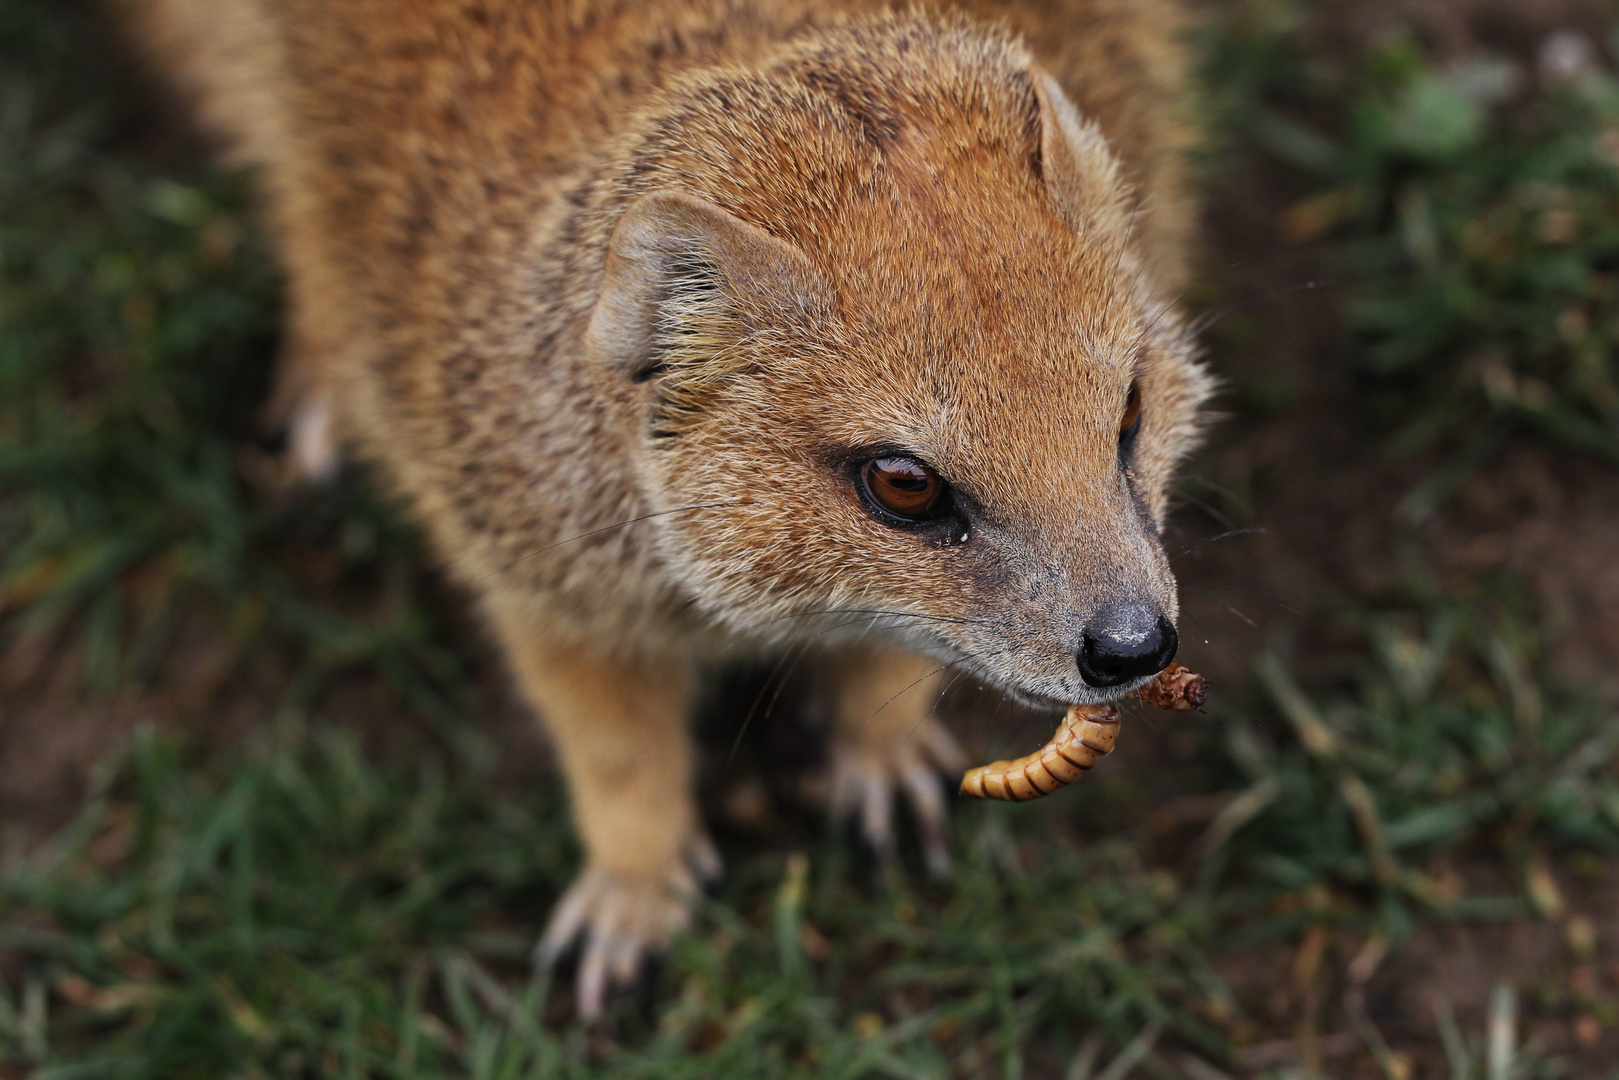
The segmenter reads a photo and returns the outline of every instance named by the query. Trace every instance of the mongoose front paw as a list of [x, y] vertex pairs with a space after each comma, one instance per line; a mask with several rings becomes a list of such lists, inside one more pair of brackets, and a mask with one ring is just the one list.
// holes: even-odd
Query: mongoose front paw
[[908, 730], [894, 731], [892, 737], [880, 740], [863, 737], [858, 728], [835, 739], [832, 749], [832, 811], [840, 818], [858, 818], [862, 835], [882, 860], [891, 859], [894, 847], [892, 804], [902, 790], [918, 822], [927, 868], [935, 878], [949, 875], [950, 861], [947, 834], [948, 817], [940, 773], [952, 774], [961, 768], [965, 756], [949, 731], [932, 719], [924, 719]]
[[578, 941], [582, 947], [576, 978], [577, 1011], [581, 1019], [589, 1021], [599, 1016], [608, 991], [632, 983], [643, 960], [665, 950], [672, 939], [691, 923], [690, 903], [701, 883], [719, 875], [719, 856], [705, 836], [694, 842], [686, 860], [663, 875], [631, 876], [587, 866], [559, 900], [534, 954], [537, 964], [552, 965]]

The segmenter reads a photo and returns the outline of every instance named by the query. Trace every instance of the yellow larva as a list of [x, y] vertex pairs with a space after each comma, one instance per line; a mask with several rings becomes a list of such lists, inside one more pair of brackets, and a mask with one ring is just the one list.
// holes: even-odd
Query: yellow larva
[[[967, 771], [959, 789], [968, 796], [1016, 802], [1026, 801], [1051, 793], [1081, 777], [1114, 747], [1120, 716], [1118, 709], [1112, 704], [1070, 706], [1062, 724], [1051, 741], [1035, 753], [1010, 761], [999, 761]], [[1177, 664], [1171, 664], [1150, 684], [1136, 693], [1140, 699], [1157, 707], [1188, 712], [1201, 707], [1206, 697], [1207, 681]]]
[[1079, 778], [1113, 748], [1120, 714], [1115, 706], [1107, 704], [1092, 706], [1071, 706], [1055, 737], [1041, 750], [1012, 761], [1000, 761], [968, 771], [963, 778], [960, 791], [971, 796], [1019, 802], [1049, 794]]

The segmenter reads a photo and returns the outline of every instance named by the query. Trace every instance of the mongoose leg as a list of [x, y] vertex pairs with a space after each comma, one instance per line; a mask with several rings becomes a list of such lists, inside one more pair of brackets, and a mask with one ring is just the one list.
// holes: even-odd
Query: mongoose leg
[[274, 390], [264, 411], [263, 420], [267, 433], [277, 433], [285, 438], [286, 455], [281, 480], [289, 486], [324, 483], [335, 477], [341, 464], [340, 438], [333, 393], [327, 384], [328, 377], [325, 367], [330, 346], [323, 346], [299, 324], [307, 321], [293, 318], [289, 323], [276, 369]]
[[702, 830], [691, 789], [692, 746], [685, 722], [694, 681], [690, 663], [681, 659], [612, 658], [573, 647], [555, 647], [536, 637], [506, 634], [507, 647], [523, 689], [542, 716], [556, 744], [569, 785], [576, 823], [587, 854], [585, 868], [556, 906], [536, 953], [539, 962], [552, 963], [577, 941], [583, 944], [576, 983], [579, 1014], [587, 1020], [599, 1014], [608, 989], [632, 981], [644, 957], [660, 950], [690, 922], [689, 901], [701, 880], [718, 874], [720, 859]]
[[862, 834], [882, 859], [891, 857], [893, 846], [892, 804], [896, 795], [903, 791], [919, 823], [928, 869], [937, 877], [949, 873], [946, 802], [938, 773], [958, 769], [964, 757], [951, 734], [930, 715], [940, 692], [938, 663], [909, 653], [879, 648], [841, 650], [830, 661], [834, 713], [832, 805], [836, 815], [858, 818]]
[[354, 336], [343, 320], [343, 288], [331, 282], [323, 262], [310, 257], [321, 241], [300, 235], [287, 252], [289, 275], [287, 300], [288, 312], [281, 351], [276, 365], [274, 390], [266, 410], [271, 426], [285, 431], [291, 482], [318, 484], [333, 479], [341, 466], [342, 444], [335, 373], [341, 366], [341, 357]]

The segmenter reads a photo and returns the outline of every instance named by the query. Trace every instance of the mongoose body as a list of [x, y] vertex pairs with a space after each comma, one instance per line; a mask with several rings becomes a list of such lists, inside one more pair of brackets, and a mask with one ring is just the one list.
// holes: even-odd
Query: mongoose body
[[606, 989], [686, 922], [682, 892], [717, 867], [692, 803], [686, 716], [699, 675], [718, 660], [815, 644], [837, 720], [835, 796], [883, 846], [896, 791], [916, 805], [935, 867], [945, 863], [938, 769], [956, 763], [951, 740], [927, 719], [934, 670], [945, 663], [1036, 703], [1103, 702], [1140, 686], [1174, 655], [1175, 586], [1159, 538], [1172, 470], [1193, 441], [1209, 384], [1173, 305], [1185, 273], [1188, 226], [1176, 13], [1159, 0], [1035, 0], [903, 8], [872, 2], [765, 0], [130, 0], [155, 53], [196, 93], [202, 113], [261, 176], [289, 283], [284, 386], [298, 456], [313, 473], [328, 468], [339, 441], [354, 446], [411, 505], [447, 565], [477, 596], [521, 686], [556, 739], [588, 857], [585, 871], [551, 917], [546, 957], [582, 937], [581, 1009], [594, 1013]]

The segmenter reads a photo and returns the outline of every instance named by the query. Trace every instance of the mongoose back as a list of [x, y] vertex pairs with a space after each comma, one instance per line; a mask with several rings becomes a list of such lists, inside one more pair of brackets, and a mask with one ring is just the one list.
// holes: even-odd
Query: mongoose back
[[297, 459], [313, 474], [329, 469], [340, 444], [370, 460], [414, 510], [448, 568], [476, 594], [520, 685], [558, 746], [588, 860], [540, 941], [546, 962], [580, 941], [579, 1008], [586, 1015], [688, 921], [685, 895], [719, 867], [693, 803], [687, 715], [700, 674], [717, 662], [814, 644], [834, 717], [834, 804], [886, 851], [894, 798], [912, 801], [933, 869], [947, 868], [940, 769], [960, 764], [951, 738], [928, 718], [941, 666], [970, 673], [1025, 701], [1053, 708], [1106, 701], [1140, 688], [1175, 655], [1176, 587], [1159, 537], [1172, 470], [1194, 442], [1210, 384], [1176, 309], [1192, 214], [1183, 180], [1178, 21], [1168, 0], [1022, 0], [913, 7], [841, 0], [128, 0], [159, 62], [195, 92], [203, 115], [260, 175], [289, 283], [283, 383]]

